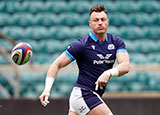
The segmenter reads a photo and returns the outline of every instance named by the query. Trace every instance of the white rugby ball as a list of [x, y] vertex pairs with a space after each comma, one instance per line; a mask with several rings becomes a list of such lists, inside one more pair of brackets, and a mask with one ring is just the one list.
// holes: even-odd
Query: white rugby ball
[[16, 63], [14, 64], [22, 65], [27, 63], [31, 58], [33, 54], [31, 45], [25, 42], [20, 42], [22, 43], [19, 43], [15, 46], [14, 47], [12, 50], [11, 55], [11, 59]]

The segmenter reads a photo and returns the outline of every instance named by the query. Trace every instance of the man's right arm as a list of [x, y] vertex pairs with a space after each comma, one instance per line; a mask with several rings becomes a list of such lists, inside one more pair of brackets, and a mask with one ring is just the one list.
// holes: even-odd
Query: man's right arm
[[53, 77], [55, 79], [57, 74], [60, 69], [66, 66], [73, 61], [71, 60], [67, 57], [65, 53], [63, 53], [51, 64], [47, 73], [47, 77]]
[[57, 74], [58, 74], [59, 70], [64, 67], [68, 65], [68, 64], [72, 62], [72, 61], [71, 59], [67, 57], [65, 53], [62, 53], [50, 66], [48, 70], [45, 83], [45, 87], [42, 93], [39, 98], [43, 106], [45, 106], [49, 103], [48, 98], [50, 96], [50, 92], [55, 79]]

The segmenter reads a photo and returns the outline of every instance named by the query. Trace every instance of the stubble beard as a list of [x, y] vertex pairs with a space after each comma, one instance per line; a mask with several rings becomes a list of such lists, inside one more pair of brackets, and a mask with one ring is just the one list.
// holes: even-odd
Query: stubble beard
[[108, 29], [107, 27], [106, 29], [102, 30], [98, 30], [94, 31], [96, 34], [101, 36], [105, 34], [106, 34], [106, 33]]
[[107, 31], [95, 31], [95, 35], [96, 34], [100, 36], [104, 35], [106, 32]]

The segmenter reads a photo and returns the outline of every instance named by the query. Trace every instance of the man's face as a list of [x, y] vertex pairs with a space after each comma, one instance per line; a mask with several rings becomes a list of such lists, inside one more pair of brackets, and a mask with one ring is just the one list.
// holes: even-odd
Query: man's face
[[101, 11], [103, 12], [93, 12], [90, 16], [89, 25], [94, 33], [97, 34], [103, 34], [107, 31], [108, 27], [109, 21], [105, 12]]

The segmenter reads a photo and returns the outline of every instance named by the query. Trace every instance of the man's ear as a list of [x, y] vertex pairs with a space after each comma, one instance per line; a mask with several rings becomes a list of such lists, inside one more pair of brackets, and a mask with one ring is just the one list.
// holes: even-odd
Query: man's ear
[[107, 19], [108, 23], [109, 26], [109, 19]]
[[90, 19], [88, 22], [88, 23], [90, 27]]

